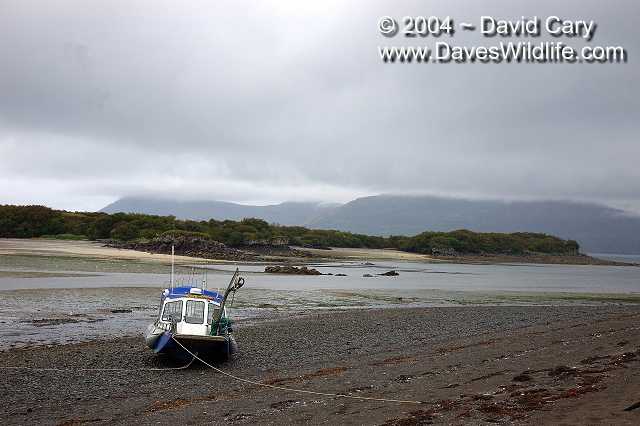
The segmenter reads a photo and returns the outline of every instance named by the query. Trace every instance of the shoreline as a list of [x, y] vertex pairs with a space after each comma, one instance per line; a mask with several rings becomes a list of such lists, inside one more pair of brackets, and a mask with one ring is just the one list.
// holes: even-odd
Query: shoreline
[[499, 255], [462, 255], [454, 257], [437, 257], [433, 259], [449, 263], [474, 264], [529, 264], [552, 265], [594, 266], [640, 266], [640, 264], [601, 259], [585, 255], [570, 256], [562, 255], [525, 255], [521, 256]]
[[[229, 380], [200, 365], [182, 371], [152, 372], [138, 369], [173, 366], [147, 350], [140, 336], [75, 344], [7, 350], [1, 353], [2, 365], [71, 369], [64, 371], [31, 371], [5, 370], [0, 389], [6, 398], [1, 410], [8, 424], [36, 422], [59, 423], [182, 423], [189, 420], [197, 423], [232, 424], [324, 422], [341, 423], [348, 414], [351, 424], [451, 424], [496, 422], [591, 423], [634, 424], [640, 413], [623, 409], [639, 401], [640, 334], [639, 329], [640, 305], [595, 307], [465, 307], [380, 309], [312, 314], [290, 319], [280, 318], [249, 325], [239, 324], [236, 332], [241, 354], [231, 362], [219, 365], [225, 372], [267, 384], [331, 393], [424, 401], [419, 405], [382, 403], [278, 391]], [[76, 372], [83, 368], [131, 368], [133, 372]]]
[[369, 249], [333, 248], [326, 250], [295, 247], [297, 250], [306, 251], [318, 256], [324, 255], [325, 258], [362, 260], [384, 260], [411, 261], [427, 263], [481, 264], [533, 264], [566, 265], [621, 266], [640, 266], [640, 264], [602, 259], [583, 254], [574, 256], [562, 255], [478, 255], [462, 254], [455, 256], [434, 256], [400, 251], [392, 249]]
[[[387, 261], [433, 263], [486, 264], [549, 264], [611, 266], [640, 266], [640, 264], [613, 261], [595, 258], [585, 255], [572, 256], [532, 255], [520, 256], [490, 255], [486, 256], [462, 255], [453, 257], [431, 256], [388, 249], [335, 248], [328, 250], [292, 247], [294, 251], [310, 253], [310, 257], [286, 256], [266, 256], [241, 262], [249, 264], [271, 264], [275, 263], [304, 264], [317, 262], [350, 261]], [[99, 242], [40, 239], [0, 239], [0, 255], [70, 257], [100, 260], [110, 260], [133, 261], [164, 265], [170, 264], [172, 255], [109, 247]], [[175, 255], [176, 265], [234, 264], [238, 261], [223, 259], [213, 259]]]

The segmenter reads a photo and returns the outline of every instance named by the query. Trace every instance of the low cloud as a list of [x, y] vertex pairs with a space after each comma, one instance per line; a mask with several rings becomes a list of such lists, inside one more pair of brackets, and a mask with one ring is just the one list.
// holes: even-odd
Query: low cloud
[[[563, 198], [593, 201], [640, 210], [638, 122], [638, 68], [633, 58], [639, 44], [633, 20], [640, 10], [636, 1], [618, 1], [615, 8], [597, 1], [533, 2], [432, 2], [428, 12], [471, 22], [486, 14], [506, 18], [554, 14], [574, 19], [595, 19], [599, 26], [593, 43], [623, 45], [631, 58], [627, 64], [599, 65], [426, 65], [382, 64], [377, 55], [378, 44], [409, 44], [401, 38], [387, 39], [376, 33], [377, 18], [425, 13], [423, 1], [377, 2], [204, 2], [114, 1], [95, 6], [83, 1], [4, 1], [0, 8], [0, 55], [5, 59], [0, 76], [0, 202], [41, 202], [68, 209], [96, 209], [119, 196], [147, 194], [263, 203], [290, 200], [346, 201], [357, 196], [379, 193], [418, 193], [491, 198]], [[455, 43], [488, 44], [480, 35], [455, 34]]]

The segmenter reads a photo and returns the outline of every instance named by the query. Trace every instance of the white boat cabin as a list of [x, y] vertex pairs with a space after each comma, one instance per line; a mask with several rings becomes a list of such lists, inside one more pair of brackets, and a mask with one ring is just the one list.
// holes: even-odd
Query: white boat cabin
[[[171, 289], [164, 289], [157, 325], [167, 330], [171, 329], [173, 323], [176, 324], [175, 332], [180, 335], [188, 335], [207, 336], [212, 335], [211, 331], [212, 321], [219, 316], [222, 297], [217, 292], [191, 287], [179, 287]], [[226, 312], [223, 312], [222, 318], [227, 317]]]

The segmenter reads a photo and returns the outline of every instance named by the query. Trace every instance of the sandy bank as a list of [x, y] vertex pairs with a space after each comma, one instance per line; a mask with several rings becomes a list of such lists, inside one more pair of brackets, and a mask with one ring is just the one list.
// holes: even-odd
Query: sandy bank
[[[163, 254], [153, 254], [139, 251], [104, 247], [100, 242], [86, 241], [75, 241], [40, 239], [0, 239], [0, 255], [28, 255], [51, 256], [60, 256], [83, 257], [101, 259], [114, 259], [144, 261], [168, 264], [171, 262], [171, 256]], [[181, 263], [203, 263], [210, 262], [210, 260], [184, 256], [175, 256], [176, 262]]]
[[332, 258], [341, 259], [364, 260], [387, 260], [408, 261], [421, 262], [434, 260], [430, 256], [412, 253], [391, 249], [377, 249], [355, 248], [333, 248], [328, 250], [295, 247], [296, 249], [312, 253], [316, 257]]

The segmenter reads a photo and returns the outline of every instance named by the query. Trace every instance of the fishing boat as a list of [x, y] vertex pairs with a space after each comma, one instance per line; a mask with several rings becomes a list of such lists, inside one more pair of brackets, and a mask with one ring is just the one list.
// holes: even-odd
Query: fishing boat
[[162, 291], [159, 311], [156, 321], [148, 326], [145, 335], [145, 341], [148, 347], [158, 354], [166, 354], [173, 358], [181, 360], [187, 360], [192, 358], [192, 353], [202, 358], [226, 360], [237, 352], [237, 345], [233, 335], [232, 322], [227, 314], [226, 303], [229, 298], [244, 285], [244, 278], [240, 277], [238, 268], [234, 273], [224, 293], [207, 289], [206, 277], [200, 286], [174, 286], [174, 267], [173, 256], [174, 252], [172, 248], [172, 263], [171, 282], [170, 286]]

